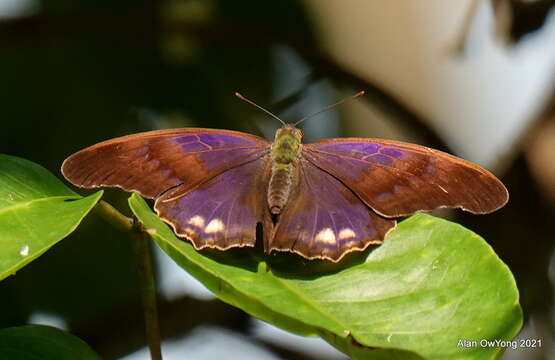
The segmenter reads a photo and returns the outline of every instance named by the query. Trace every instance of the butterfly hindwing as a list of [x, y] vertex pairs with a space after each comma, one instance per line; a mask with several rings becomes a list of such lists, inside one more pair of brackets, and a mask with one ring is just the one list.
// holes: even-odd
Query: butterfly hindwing
[[266, 209], [265, 197], [269, 167], [268, 158], [263, 157], [228, 170], [191, 190], [180, 186], [166, 193], [155, 202], [155, 209], [157, 213], [163, 220], [171, 225], [178, 236], [188, 238], [198, 250], [208, 247], [224, 250], [234, 247], [254, 246], [256, 239], [256, 224], [263, 221], [263, 216]]
[[265, 250], [293, 251], [309, 259], [325, 259], [337, 261], [350, 251], [361, 250], [365, 249], [368, 245], [381, 243], [387, 231], [395, 226], [395, 221], [384, 218], [376, 214], [370, 209], [352, 192], [343, 184], [335, 178], [307, 161], [301, 158], [297, 169], [298, 175], [298, 182], [274, 229], [272, 234], [265, 235], [269, 240]]
[[380, 214], [389, 217], [406, 216], [418, 211], [432, 210], [439, 207], [458, 207], [470, 212], [480, 214], [492, 212], [503, 206], [508, 200], [507, 190], [497, 178], [487, 171], [473, 164], [445, 153], [422, 146], [387, 140], [347, 138], [345, 139], [332, 139], [304, 145], [303, 150], [303, 157], [321, 169], [343, 182], [369, 206]]
[[63, 175], [75, 185], [82, 187], [119, 187], [127, 191], [135, 191], [148, 198], [155, 198], [171, 188], [180, 185], [190, 189], [226, 170], [261, 157], [266, 153], [270, 143], [263, 139], [253, 135], [227, 130], [199, 129], [192, 128], [154, 131], [126, 136], [99, 143], [76, 153], [65, 160], [62, 166]]

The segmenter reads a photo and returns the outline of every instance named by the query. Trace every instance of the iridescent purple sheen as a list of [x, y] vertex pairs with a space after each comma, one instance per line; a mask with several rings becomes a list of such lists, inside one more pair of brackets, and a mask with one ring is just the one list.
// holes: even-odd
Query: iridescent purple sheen
[[[318, 153], [306, 152], [302, 155], [314, 164], [320, 167], [321, 163], [325, 165], [324, 168], [329, 166], [337, 169], [345, 176], [351, 179], [356, 181], [360, 179], [361, 173], [361, 166], [365, 169], [371, 168], [373, 166], [365, 161], [360, 160], [348, 161], [344, 161], [344, 158], [339, 155], [331, 153]], [[318, 154], [319, 156], [315, 155]]]
[[214, 133], [209, 132], [205, 133], [201, 133], [198, 135], [201, 141], [206, 144], [212, 147], [216, 148], [225, 146], [226, 147], [241, 147], [260, 146], [259, 143], [248, 138], [232, 135], [220, 133]]
[[241, 159], [242, 162], [247, 162], [263, 156], [267, 153], [267, 151], [250, 148], [233, 148], [229, 149], [225, 149], [202, 152], [196, 155], [206, 169], [212, 170], [213, 169], [224, 168], [228, 165], [233, 163], [237, 159]]
[[193, 135], [187, 135], [185, 136], [179, 137], [175, 139], [176, 142], [181, 144], [184, 143], [188, 143], [198, 141], [198, 140], [197, 136]]
[[[241, 191], [237, 191], [246, 180], [241, 175], [237, 176], [237, 169], [231, 169], [218, 176], [214, 179], [201, 185], [196, 189], [183, 196], [170, 208], [165, 216], [180, 224], [184, 228], [190, 225], [195, 227], [194, 223], [189, 223], [191, 218], [198, 216], [202, 217], [205, 225], [201, 229], [200, 233], [204, 233], [207, 225], [214, 219], [220, 220], [224, 224], [224, 229], [228, 230], [243, 226], [248, 227], [255, 228], [256, 224], [256, 219], [253, 211], [246, 206], [237, 203], [237, 199], [241, 196]], [[233, 225], [232, 221], [238, 225]], [[233, 189], [236, 191], [229, 191]]]
[[198, 152], [209, 150], [212, 149], [207, 145], [206, 144], [199, 142], [188, 142], [190, 143], [185, 143], [181, 145], [180, 146], [182, 150], [183, 151], [187, 153]]
[[401, 152], [397, 150], [389, 148], [385, 148], [381, 145], [382, 144], [364, 141], [357, 141], [355, 140], [351, 141], [345, 140], [347, 141], [335, 142], [322, 142], [310, 144], [307, 145], [309, 148], [328, 153], [347, 156], [357, 159], [365, 160], [367, 156], [379, 153], [383, 155], [375, 158], [377, 159], [370, 161], [380, 162], [388, 165], [391, 161], [385, 160], [382, 156], [390, 156], [394, 158], [402, 156]]
[[[254, 189], [258, 178], [256, 175], [266, 159], [260, 159], [226, 171], [212, 179], [200, 185], [192, 191], [172, 201], [164, 201], [164, 199], [156, 203], [157, 210], [161, 212], [165, 218], [175, 225], [177, 231], [187, 235], [199, 248], [207, 245], [216, 245], [221, 248], [232, 246], [241, 246], [241, 244], [254, 244], [256, 237], [256, 223], [261, 220], [263, 202], [255, 200], [261, 198]], [[176, 194], [167, 194], [171, 199]]]
[[176, 143], [179, 144], [184, 152], [195, 152], [223, 148], [248, 147], [260, 147], [261, 143], [247, 137], [233, 134], [218, 133], [212, 132], [201, 132], [194, 135], [186, 135], [177, 137], [172, 140]]
[[395, 149], [383, 147], [380, 151], [380, 153], [386, 155], [391, 156], [397, 158], [403, 156], [403, 152], [400, 151]]
[[[384, 152], [380, 150], [381, 146], [380, 144], [374, 143], [371, 143], [367, 144], [363, 144], [365, 145], [360, 151], [366, 154], [372, 154], [378, 152], [378, 151], [382, 152]], [[358, 149], [358, 145], [353, 148]]]
[[406, 153], [401, 146], [392, 145], [386, 146], [377, 142], [365, 141], [359, 141], [356, 139], [347, 139], [340, 141], [323, 141], [305, 145], [314, 150], [348, 156], [359, 159], [369, 155], [372, 155], [377, 153], [394, 158], [402, 158], [406, 156]]
[[368, 171], [372, 168], [371, 163], [392, 166], [397, 160], [405, 157], [405, 153], [395, 148], [387, 147], [375, 142], [361, 141], [354, 139], [347, 139], [343, 141], [323, 141], [307, 145], [306, 157], [312, 158], [311, 153], [316, 150], [316, 154], [320, 153], [319, 159], [313, 158], [315, 164], [321, 161], [330, 162], [330, 166], [339, 170], [345, 176], [356, 181], [360, 180], [362, 175], [361, 170]]
[[[347, 155], [352, 156], [362, 156], [375, 153], [380, 149], [380, 145], [375, 143], [350, 143], [346, 142], [344, 143], [340, 142], [334, 143], [331, 142], [329, 143], [318, 144], [317, 149], [321, 151], [334, 153]], [[309, 144], [310, 147], [314, 144]]]
[[[178, 144], [184, 153], [194, 153], [212, 151], [216, 151], [219, 156], [224, 156], [224, 160], [230, 158], [222, 152], [217, 151], [219, 150], [226, 150], [224, 151], [234, 150], [237, 148], [248, 148], [250, 152], [254, 148], [260, 148], [261, 143], [249, 138], [232, 134], [205, 132], [201, 132], [194, 135], [185, 135], [174, 138], [173, 141]], [[207, 155], [207, 156], [212, 158], [215, 156]]]
[[[276, 238], [288, 236], [294, 240], [293, 250], [297, 249], [316, 254], [321, 253], [321, 247], [336, 251], [353, 247], [362, 247], [367, 240], [378, 239], [377, 229], [383, 226], [382, 219], [378, 217], [372, 212], [342, 183], [308, 162], [304, 162], [300, 173], [299, 186], [299, 193], [295, 201], [291, 200], [290, 207], [282, 216], [277, 232]], [[330, 234], [326, 237], [321, 234]]]
[[385, 155], [379, 154], [376, 154], [369, 156], [364, 160], [371, 162], [379, 163], [385, 165], [390, 165], [392, 164], [394, 160], [390, 157]]

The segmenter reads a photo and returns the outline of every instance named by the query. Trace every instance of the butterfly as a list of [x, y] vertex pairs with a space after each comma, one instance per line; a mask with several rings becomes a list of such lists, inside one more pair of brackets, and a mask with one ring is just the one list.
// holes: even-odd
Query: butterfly
[[146, 198], [155, 199], [154, 209], [160, 218], [172, 227], [177, 236], [189, 240], [197, 250], [208, 248], [225, 250], [236, 247], [251, 247], [255, 246], [257, 225], [262, 223], [265, 252], [286, 251], [298, 254], [308, 259], [324, 259], [337, 262], [350, 252], [365, 250], [370, 244], [381, 244], [386, 234], [396, 226], [396, 218], [442, 207], [458, 208], [476, 214], [486, 214], [501, 208], [508, 200], [508, 191], [499, 179], [483, 168], [443, 152], [414, 144], [388, 140], [357, 138], [337, 138], [302, 144], [302, 131], [293, 124], [284, 124], [277, 130], [273, 143], [254, 135], [228, 130], [189, 128], [151, 131], [104, 141], [73, 154], [64, 161], [61, 171], [65, 178], [76, 186], [87, 188], [114, 187], [136, 192]]

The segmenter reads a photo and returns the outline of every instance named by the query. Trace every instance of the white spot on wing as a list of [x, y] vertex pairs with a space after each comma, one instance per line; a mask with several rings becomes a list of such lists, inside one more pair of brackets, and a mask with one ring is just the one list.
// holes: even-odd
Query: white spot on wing
[[205, 229], [205, 233], [209, 234], [214, 233], [221, 232], [224, 228], [225, 227], [223, 223], [220, 219], [212, 219], [208, 224]]
[[20, 255], [25, 257], [26, 256], [29, 254], [29, 247], [28, 245], [24, 245], [20, 250]]
[[437, 185], [443, 192], [448, 193], [448, 191], [440, 185]]
[[202, 228], [205, 224], [204, 218], [202, 216], [196, 215], [189, 219], [188, 224], [198, 227]]
[[320, 242], [328, 244], [335, 244], [336, 242], [336, 238], [334, 233], [332, 229], [330, 228], [326, 228], [322, 230], [316, 235], [315, 240], [316, 242]]
[[356, 233], [350, 228], [343, 228], [339, 233], [339, 240], [343, 240], [352, 238], [356, 237]]

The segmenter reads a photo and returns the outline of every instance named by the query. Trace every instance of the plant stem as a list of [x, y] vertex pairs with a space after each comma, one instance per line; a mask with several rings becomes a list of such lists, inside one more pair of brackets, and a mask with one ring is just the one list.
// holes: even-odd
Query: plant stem
[[137, 269], [139, 277], [145, 321], [146, 338], [152, 360], [162, 360], [161, 349], [161, 339], [156, 300], [156, 290], [150, 244], [150, 239], [148, 234], [144, 230], [141, 223], [120, 213], [118, 210], [108, 203], [102, 200], [97, 205], [94, 210], [98, 214], [104, 219], [118, 229], [127, 232], [131, 234], [133, 247], [137, 261]]
[[99, 215], [105, 220], [118, 229], [122, 231], [129, 231], [133, 230], [134, 220], [126, 216], [121, 213], [115, 208], [110, 204], [103, 200], [102, 200], [94, 207], [94, 212]]
[[151, 252], [150, 245], [150, 239], [147, 233], [143, 231], [141, 224], [137, 222], [134, 225], [133, 245], [138, 263], [138, 271], [141, 288], [142, 298], [145, 320], [145, 326], [147, 342], [152, 360], [162, 360], [161, 347], [161, 341], [156, 300], [156, 291]]

